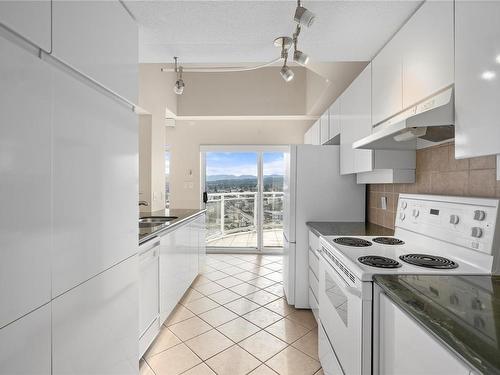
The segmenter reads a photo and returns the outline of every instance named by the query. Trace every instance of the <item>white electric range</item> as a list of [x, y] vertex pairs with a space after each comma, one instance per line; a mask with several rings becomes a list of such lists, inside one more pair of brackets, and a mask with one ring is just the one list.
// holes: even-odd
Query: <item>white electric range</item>
[[402, 194], [399, 198], [394, 236], [388, 237], [358, 236], [354, 237], [338, 236], [321, 237], [319, 276], [320, 358], [326, 374], [372, 374], [372, 308], [374, 301], [372, 276], [378, 274], [446, 274], [473, 275], [490, 274], [498, 271], [500, 246], [499, 201], [495, 199]]

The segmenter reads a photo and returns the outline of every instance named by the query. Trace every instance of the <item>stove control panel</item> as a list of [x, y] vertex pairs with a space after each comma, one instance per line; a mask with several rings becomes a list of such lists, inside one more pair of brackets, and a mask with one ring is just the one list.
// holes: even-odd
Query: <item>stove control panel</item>
[[396, 217], [396, 226], [408, 230], [484, 253], [491, 254], [494, 247], [500, 247], [500, 227], [498, 215], [499, 203], [498, 199], [487, 199], [479, 198], [400, 194], [398, 208], [398, 213]]

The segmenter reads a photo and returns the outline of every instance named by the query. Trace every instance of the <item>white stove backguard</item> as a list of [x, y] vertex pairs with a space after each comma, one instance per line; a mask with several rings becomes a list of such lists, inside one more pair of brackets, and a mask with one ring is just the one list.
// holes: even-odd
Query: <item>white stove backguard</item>
[[[469, 263], [477, 265], [490, 271], [494, 272], [494, 262], [500, 262], [500, 229], [498, 212], [499, 208], [499, 199], [426, 195], [400, 194], [395, 225], [395, 237], [401, 236], [408, 242], [415, 242], [422, 246], [431, 246], [438, 251], [438, 255], [448, 255], [457, 257]], [[443, 243], [441, 247], [436, 247], [437, 242]]]

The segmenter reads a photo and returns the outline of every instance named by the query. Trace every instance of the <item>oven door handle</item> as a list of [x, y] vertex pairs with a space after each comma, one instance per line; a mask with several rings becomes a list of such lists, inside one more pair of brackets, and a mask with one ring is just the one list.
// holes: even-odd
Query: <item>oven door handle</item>
[[322, 254], [321, 261], [325, 262], [324, 263], [325, 271], [335, 278], [336, 282], [342, 286], [342, 290], [346, 292], [348, 294], [361, 298], [362, 296], [361, 291], [351, 286], [344, 280], [330, 263], [324, 258], [326, 254]]

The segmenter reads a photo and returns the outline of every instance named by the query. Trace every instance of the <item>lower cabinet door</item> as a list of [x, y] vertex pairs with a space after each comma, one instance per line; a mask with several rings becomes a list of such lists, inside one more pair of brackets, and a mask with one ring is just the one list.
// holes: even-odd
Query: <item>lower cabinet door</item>
[[419, 375], [423, 374], [430, 375], [453, 375], [469, 375], [470, 369], [421, 327], [397, 306], [386, 296], [386, 295], [380, 294], [380, 323], [379, 346], [379, 375], [386, 375]]
[[159, 316], [159, 246], [158, 246], [139, 256], [139, 266], [140, 270], [139, 281], [139, 320], [140, 338]]
[[319, 342], [318, 344], [319, 358], [325, 375], [345, 375], [340, 365], [332, 348], [328, 338], [320, 322], [318, 325], [318, 336]]
[[0, 374], [51, 375], [51, 311], [50, 304], [47, 304], [18, 320], [1, 329], [0, 330]]
[[132, 375], [138, 373], [138, 342], [139, 338], [138, 315], [138, 256], [133, 256], [101, 274], [60, 296], [52, 301], [52, 346], [53, 350], [52, 359], [53, 363], [52, 374], [57, 375], [61, 374], [84, 375], [94, 374], [105, 375], [109, 374]]

